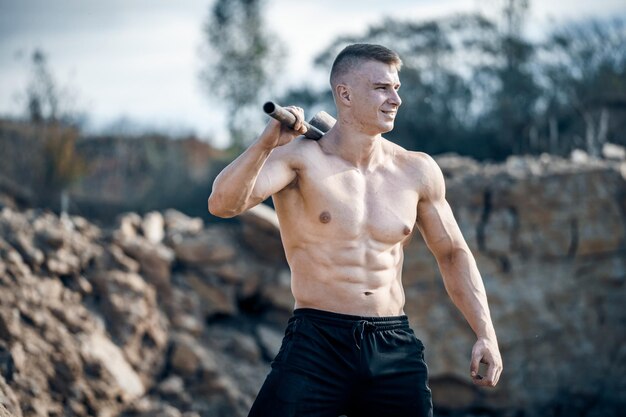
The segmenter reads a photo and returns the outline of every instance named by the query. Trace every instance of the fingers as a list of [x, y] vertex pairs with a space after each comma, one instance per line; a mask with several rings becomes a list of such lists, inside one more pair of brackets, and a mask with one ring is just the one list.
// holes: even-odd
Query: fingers
[[297, 132], [301, 134], [305, 134], [308, 130], [304, 123], [304, 111], [302, 108], [294, 106], [289, 106], [285, 108], [290, 111], [295, 116], [296, 120], [294, 124], [291, 128]]
[[[490, 351], [486, 346], [475, 346], [472, 352], [472, 355], [470, 367], [470, 372], [473, 383], [478, 386], [495, 387], [498, 381], [503, 368], [500, 359], [499, 353]], [[479, 367], [480, 363], [484, 363], [488, 365], [487, 369], [484, 376], [479, 374]]]
[[472, 352], [470, 367], [470, 374], [473, 380], [474, 379], [480, 376], [478, 374], [479, 370], [479, 365], [482, 358], [482, 354], [476, 349], [474, 348]]
[[488, 369], [487, 369], [485, 378], [483, 380], [486, 386], [494, 387], [497, 383], [498, 377], [498, 372], [496, 364], [492, 363], [490, 363]]

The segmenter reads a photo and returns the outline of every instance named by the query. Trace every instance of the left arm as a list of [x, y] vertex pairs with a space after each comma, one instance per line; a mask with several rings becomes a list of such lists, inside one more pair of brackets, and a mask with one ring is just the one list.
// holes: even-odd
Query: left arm
[[[445, 198], [445, 183], [440, 169], [432, 158], [425, 155], [426, 167], [424, 188], [421, 192], [417, 210], [417, 226], [422, 234], [427, 245], [437, 260], [443, 279], [446, 290], [456, 306], [462, 313], [477, 336], [477, 341], [473, 347], [470, 371], [474, 384], [486, 386], [495, 386], [502, 371], [502, 362], [495, 332], [490, 315], [485, 289], [473, 255], [463, 237], [450, 207]], [[487, 363], [488, 367], [485, 377], [478, 375], [479, 362]]]

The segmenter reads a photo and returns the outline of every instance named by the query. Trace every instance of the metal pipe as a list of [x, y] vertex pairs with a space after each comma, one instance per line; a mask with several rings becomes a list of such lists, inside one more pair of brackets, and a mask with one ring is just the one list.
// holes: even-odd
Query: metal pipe
[[[266, 114], [282, 123], [283, 124], [289, 127], [293, 127], [296, 121], [296, 117], [289, 111], [274, 102], [268, 101], [263, 105], [263, 109]], [[308, 129], [304, 136], [310, 139], [317, 140], [321, 139], [325, 133], [316, 127], [305, 121], [303, 121], [303, 125]]]

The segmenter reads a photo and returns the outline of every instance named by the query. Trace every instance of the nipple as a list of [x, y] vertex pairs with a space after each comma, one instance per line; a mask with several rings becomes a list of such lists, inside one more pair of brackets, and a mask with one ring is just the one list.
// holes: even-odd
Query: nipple
[[320, 222], [325, 224], [330, 222], [331, 220], [331, 216], [329, 212], [328, 211], [324, 211], [320, 214], [319, 219]]
[[404, 235], [408, 236], [411, 232], [411, 229], [407, 226], [405, 226], [403, 230]]

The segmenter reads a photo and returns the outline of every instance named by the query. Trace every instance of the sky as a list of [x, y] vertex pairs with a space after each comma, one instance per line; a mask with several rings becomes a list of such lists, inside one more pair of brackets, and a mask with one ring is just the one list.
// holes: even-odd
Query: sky
[[[87, 114], [87, 132], [98, 133], [128, 120], [147, 130], [159, 130], [176, 134], [194, 133], [218, 146], [226, 145], [225, 116], [218, 101], [208, 96], [202, 87], [198, 75], [202, 67], [201, 46], [204, 42], [202, 28], [209, 15], [213, 0], [0, 0], [0, 115], [17, 117], [25, 113], [24, 95], [30, 74], [29, 58], [36, 47], [46, 52], [49, 67], [59, 85], [67, 90], [68, 103]], [[328, 47], [338, 35], [360, 35], [371, 25], [379, 23], [385, 17], [420, 20], [436, 18], [456, 13], [493, 10], [500, 0], [302, 0], [266, 0], [265, 23], [285, 44], [288, 55], [285, 71], [281, 76], [281, 84], [285, 89], [303, 83], [321, 84], [328, 75], [312, 67], [313, 58]], [[588, 17], [626, 16], [626, 0], [563, 0], [552, 2], [532, 0], [527, 29], [530, 36], [539, 37], [551, 25]]]

